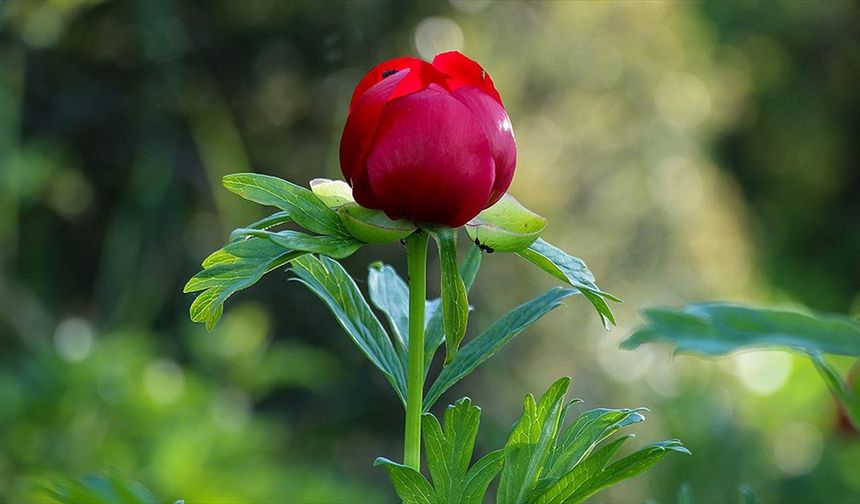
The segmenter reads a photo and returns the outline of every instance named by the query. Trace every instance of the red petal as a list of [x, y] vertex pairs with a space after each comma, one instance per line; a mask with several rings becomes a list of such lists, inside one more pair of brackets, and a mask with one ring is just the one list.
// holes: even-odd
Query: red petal
[[401, 86], [390, 99], [407, 95], [425, 88], [431, 83], [444, 84], [444, 76], [430, 64], [420, 59], [413, 57], [401, 57], [386, 61], [376, 66], [367, 73], [358, 84], [353, 93], [349, 110], [352, 111], [360, 98], [371, 88], [380, 82], [407, 69], [411, 70], [408, 77], [402, 81]]
[[364, 92], [354, 105], [353, 109], [347, 118], [340, 144], [340, 158], [341, 168], [346, 181], [351, 184], [354, 178], [358, 177], [363, 168], [365, 159], [375, 133], [385, 105], [400, 83], [411, 73], [411, 69], [406, 69], [383, 80]]
[[495, 176], [494, 162], [486, 136], [475, 115], [465, 105], [438, 86], [432, 85], [427, 89], [390, 102], [385, 108], [371, 152], [367, 159], [366, 181], [358, 181], [372, 187], [373, 201], [363, 201], [357, 192], [356, 199], [360, 205], [383, 209], [392, 219], [406, 218], [419, 222], [443, 224], [456, 227], [465, 223], [486, 207], [492, 189]]
[[503, 105], [500, 96], [493, 83], [488, 73], [484, 71], [480, 64], [456, 51], [451, 51], [437, 54], [433, 61], [432, 66], [445, 75], [448, 90], [454, 91], [464, 86], [472, 86], [481, 90]]
[[510, 120], [504, 108], [487, 94], [471, 86], [464, 86], [455, 91], [451, 94], [469, 108], [473, 113], [487, 136], [491, 153], [494, 159], [496, 172], [492, 192], [487, 206], [492, 205], [506, 192], [510, 185], [513, 177], [516, 163], [516, 144]]

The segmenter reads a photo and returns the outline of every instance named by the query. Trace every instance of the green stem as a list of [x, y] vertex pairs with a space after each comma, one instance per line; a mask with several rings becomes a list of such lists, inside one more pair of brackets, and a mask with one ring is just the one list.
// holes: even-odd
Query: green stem
[[404, 440], [404, 464], [420, 471], [421, 425], [424, 379], [424, 317], [426, 294], [426, 270], [428, 234], [421, 229], [406, 239], [409, 286], [409, 329], [406, 418]]

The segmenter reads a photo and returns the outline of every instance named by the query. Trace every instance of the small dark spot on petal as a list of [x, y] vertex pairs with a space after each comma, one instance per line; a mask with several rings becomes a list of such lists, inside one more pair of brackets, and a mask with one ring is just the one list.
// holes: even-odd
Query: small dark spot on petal
[[382, 74], [382, 78], [384, 79], [398, 72], [398, 70], [396, 69], [386, 69]]

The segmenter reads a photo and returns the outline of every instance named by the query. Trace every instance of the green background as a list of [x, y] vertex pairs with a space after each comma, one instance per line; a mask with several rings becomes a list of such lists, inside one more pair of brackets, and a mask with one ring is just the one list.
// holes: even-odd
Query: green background
[[[602, 288], [626, 300], [615, 308], [620, 325], [607, 334], [584, 299], [573, 298], [443, 397], [445, 403], [467, 394], [484, 409], [478, 452], [500, 448], [527, 392], [540, 393], [559, 376], [572, 376], [572, 391], [589, 406], [650, 407], [639, 441], [680, 437], [695, 456], [667, 458], [656, 470], [594, 497], [600, 502], [672, 502], [684, 481], [701, 502], [734, 502], [739, 484], [746, 483], [766, 502], [857, 502], [860, 498], [860, 437], [837, 429], [836, 406], [810, 364], [803, 358], [765, 351], [711, 360], [671, 355], [666, 348], [617, 349], [647, 305], [722, 299], [854, 313], [860, 309], [860, 10], [853, 2], [487, 2], [303, 2], [35, 1], [0, 2], [0, 501], [29, 503], [43, 498], [33, 485], [114, 468], [171, 500], [194, 502], [393, 502], [386, 475], [370, 463], [378, 455], [400, 458], [402, 411], [392, 392], [345, 337], [319, 300], [278, 272], [228, 302], [222, 323], [210, 334], [189, 320], [182, 285], [232, 229], [262, 216], [265, 210], [220, 189], [221, 175], [253, 169], [304, 184], [314, 177], [339, 178], [337, 147], [352, 87], [369, 67], [389, 57], [459, 49], [485, 66], [503, 97], [518, 139], [518, 167], [511, 193], [550, 220], [543, 237], [588, 262]], [[472, 297], [471, 334], [555, 282], [509, 254], [486, 255]], [[401, 246], [369, 246], [343, 263], [358, 279], [379, 258], [406, 272]], [[431, 259], [430, 293], [438, 293], [438, 265]]]

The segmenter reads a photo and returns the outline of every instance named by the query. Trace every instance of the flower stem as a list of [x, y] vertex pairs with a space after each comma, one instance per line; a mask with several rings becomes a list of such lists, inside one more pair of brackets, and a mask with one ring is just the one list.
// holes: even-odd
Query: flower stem
[[406, 415], [404, 441], [404, 464], [420, 471], [421, 425], [424, 379], [424, 320], [426, 289], [426, 272], [428, 233], [419, 230], [407, 238], [407, 260], [409, 284], [409, 329]]

